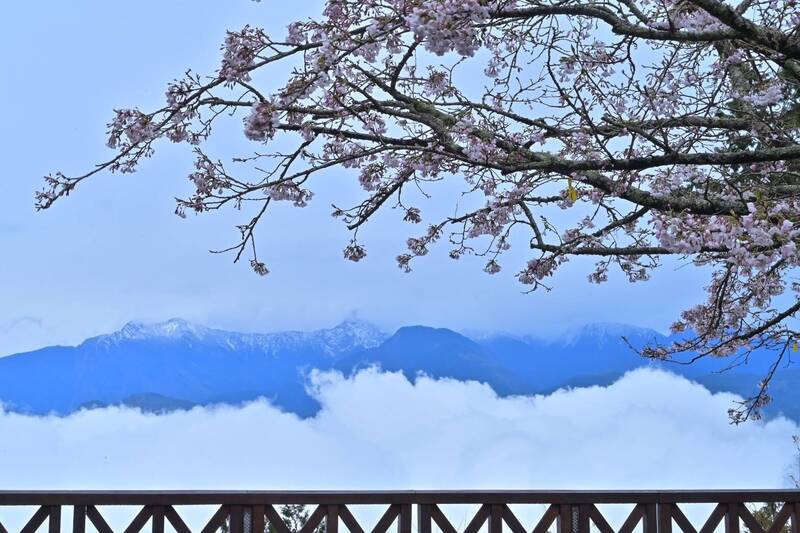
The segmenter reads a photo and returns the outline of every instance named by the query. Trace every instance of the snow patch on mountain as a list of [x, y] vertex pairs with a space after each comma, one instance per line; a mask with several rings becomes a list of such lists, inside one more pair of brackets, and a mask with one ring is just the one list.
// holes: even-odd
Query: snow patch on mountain
[[122, 343], [142, 341], [179, 342], [192, 344], [199, 343], [211, 345], [231, 351], [246, 350], [256, 350], [272, 356], [314, 345], [328, 355], [333, 356], [355, 350], [374, 348], [382, 343], [388, 335], [370, 323], [361, 320], [349, 319], [332, 328], [308, 332], [292, 331], [273, 333], [242, 333], [213, 329], [177, 318], [161, 322], [152, 323], [136, 322], [128, 322], [119, 331], [85, 340], [83, 345], [94, 345], [110, 349]]
[[165, 338], [184, 338], [189, 337], [201, 339], [207, 335], [211, 330], [203, 326], [190, 323], [182, 319], [174, 318], [164, 322], [156, 323], [129, 322], [120, 330], [108, 336], [112, 339], [117, 340], [136, 340], [149, 339], [158, 337]]

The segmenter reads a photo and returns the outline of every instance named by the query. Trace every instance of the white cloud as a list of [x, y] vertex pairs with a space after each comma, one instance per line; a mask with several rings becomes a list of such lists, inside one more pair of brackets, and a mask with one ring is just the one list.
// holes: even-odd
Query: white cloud
[[32, 417], [0, 412], [0, 487], [7, 489], [401, 489], [500, 489], [774, 488], [784, 486], [793, 448], [790, 436], [799, 432], [795, 424], [784, 419], [731, 427], [725, 413], [734, 398], [726, 394], [715, 394], [670, 373], [637, 369], [610, 386], [560, 391], [548, 396], [500, 398], [482, 384], [420, 378], [413, 384], [400, 375], [369, 370], [347, 379], [331, 373], [314, 377], [314, 391], [324, 408], [314, 419], [302, 420], [261, 401], [239, 408], [222, 407], [156, 416], [129, 409], [111, 408], [77, 413], [66, 418]]

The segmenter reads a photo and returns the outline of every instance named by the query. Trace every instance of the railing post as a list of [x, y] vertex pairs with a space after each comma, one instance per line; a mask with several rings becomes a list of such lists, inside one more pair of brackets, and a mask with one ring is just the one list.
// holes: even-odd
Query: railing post
[[503, 526], [502, 525], [502, 505], [498, 504], [491, 504], [490, 509], [489, 524], [488, 533], [502, 533]]
[[256, 505], [251, 508], [251, 512], [250, 529], [251, 533], [265, 533], [265, 505]]
[[[800, 533], [800, 502], [793, 503], [793, 511], [791, 514], [790, 523], [790, 527], [791, 533]], [[787, 505], [791, 505], [788, 502]]]
[[727, 509], [724, 520], [725, 526], [725, 533], [739, 533], [740, 529], [739, 509], [738, 508], [740, 504], [736, 503], [728, 504]]
[[658, 533], [672, 533], [672, 503], [658, 503], [657, 506]]
[[572, 506], [567, 504], [561, 504], [559, 507], [559, 514], [557, 518], [557, 533], [574, 533], [573, 524], [573, 519]]
[[[578, 511], [577, 522], [577, 528], [573, 525], [573, 530], [575, 530], [579, 533], [590, 533], [590, 521], [589, 504], [582, 504], [577, 507]], [[573, 506], [573, 513], [575, 508]]]
[[417, 504], [417, 533], [432, 533], [432, 505], [428, 504]]
[[72, 533], [85, 533], [86, 515], [86, 506], [82, 505], [74, 505], [73, 508], [73, 524]]
[[327, 505], [325, 524], [325, 533], [338, 533], [338, 524], [339, 520], [338, 505]]
[[165, 510], [164, 506], [161, 505], [152, 507], [152, 533], [164, 533], [164, 526]]
[[643, 533], [657, 533], [658, 529], [657, 508], [657, 504], [653, 503], [652, 504], [648, 503], [649, 504], [645, 504], [643, 520]]
[[402, 504], [400, 507], [400, 512], [397, 520], [398, 524], [398, 528], [397, 529], [398, 533], [411, 533], [412, 529], [412, 508], [411, 504]]
[[61, 515], [61, 505], [53, 505], [49, 506], [48, 531], [50, 533], [60, 533], [61, 525], [60, 521]]
[[232, 505], [230, 508], [230, 533], [244, 533], [244, 510], [242, 505]]

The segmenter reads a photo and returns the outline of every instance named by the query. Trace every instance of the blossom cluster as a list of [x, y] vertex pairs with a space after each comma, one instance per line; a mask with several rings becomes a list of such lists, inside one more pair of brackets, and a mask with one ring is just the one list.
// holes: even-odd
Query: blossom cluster
[[280, 123], [278, 114], [274, 105], [270, 102], [265, 101], [254, 104], [249, 115], [245, 120], [244, 134], [248, 139], [256, 141], [265, 141], [273, 138], [276, 132], [276, 128]]
[[219, 73], [221, 78], [230, 83], [238, 81], [247, 81], [251, 79], [250, 72], [255, 66], [255, 60], [262, 49], [269, 43], [269, 39], [262, 29], [246, 26], [239, 31], [228, 32], [223, 47], [224, 52], [221, 67]]
[[411, 9], [410, 13], [405, 17], [405, 21], [409, 27], [419, 39], [424, 39], [426, 49], [437, 55], [443, 55], [453, 50], [462, 56], [472, 56], [480, 48], [481, 43], [476, 24], [488, 20], [491, 7], [488, 2], [477, 0], [438, 0], [434, 2], [423, 3]]

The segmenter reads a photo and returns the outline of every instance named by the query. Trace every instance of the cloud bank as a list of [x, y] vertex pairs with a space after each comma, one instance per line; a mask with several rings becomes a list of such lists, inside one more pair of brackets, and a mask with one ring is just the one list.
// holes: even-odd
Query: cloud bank
[[294, 489], [599, 488], [755, 488], [784, 486], [792, 454], [791, 435], [798, 433], [797, 425], [784, 419], [732, 427], [724, 414], [735, 397], [727, 394], [712, 394], [700, 386], [666, 372], [647, 370], [632, 371], [611, 386], [559, 391], [548, 396], [500, 398], [486, 385], [420, 377], [412, 384], [400, 374], [366, 370], [348, 379], [336, 374], [316, 374], [312, 385], [323, 411], [307, 421], [279, 411], [264, 400], [241, 407], [201, 408], [159, 416], [119, 407], [85, 411], [64, 418], [27, 416], [0, 412], [0, 487], [7, 489], [187, 489]]
[[[735, 397], [727, 394], [716, 394], [671, 373], [644, 369], [631, 372], [612, 385], [559, 391], [548, 396], [500, 398], [485, 384], [419, 377], [413, 384], [400, 374], [370, 369], [349, 378], [330, 373], [313, 375], [312, 387], [323, 408], [316, 417], [304, 420], [280, 411], [264, 400], [239, 407], [200, 408], [166, 415], [153, 415], [126, 408], [109, 408], [80, 412], [67, 417], [33, 417], [0, 411], [0, 489], [531, 489], [776, 488], [786, 486], [788, 469], [793, 457], [792, 435], [800, 431], [794, 423], [784, 419], [731, 427], [725, 413]], [[23, 526], [32, 509], [0, 509], [0, 518], [9, 530]], [[114, 527], [124, 528], [135, 510], [109, 509], [103, 512]], [[213, 509], [185, 509], [180, 512], [193, 525], [202, 524]], [[450, 514], [456, 524], [469, 520], [469, 509]], [[624, 519], [624, 510], [611, 510], [607, 515], [614, 525]], [[517, 510], [521, 519], [534, 523], [537, 511]], [[377, 518], [377, 511], [366, 511], [367, 523]], [[708, 512], [686, 510], [690, 517]]]

